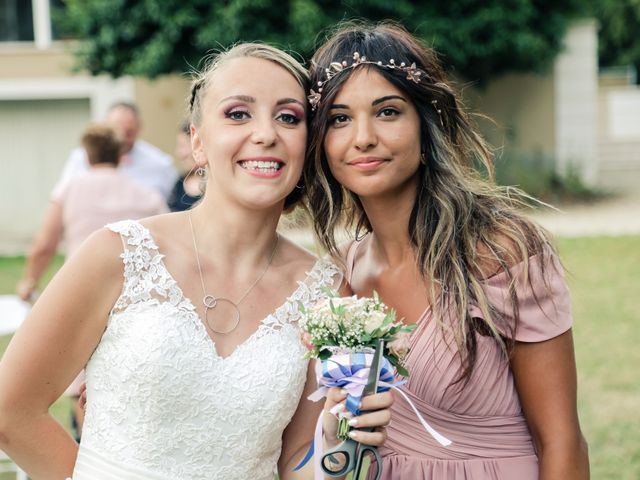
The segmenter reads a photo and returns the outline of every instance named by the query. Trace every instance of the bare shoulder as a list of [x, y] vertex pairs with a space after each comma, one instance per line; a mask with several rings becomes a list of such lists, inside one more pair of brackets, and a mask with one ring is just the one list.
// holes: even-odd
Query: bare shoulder
[[164, 236], [172, 233], [175, 236], [176, 229], [185, 230], [188, 226], [185, 212], [173, 212], [169, 213], [165, 213], [144, 218], [138, 221], [146, 228], [151, 231], [154, 236]]
[[90, 235], [83, 243], [80, 247], [65, 263], [63, 268], [67, 267], [74, 268], [75, 264], [79, 264], [85, 268], [90, 268], [108, 274], [123, 271], [123, 266], [121, 256], [123, 249], [123, 244], [120, 235], [107, 227], [103, 227]]
[[[186, 246], [192, 246], [188, 241], [190, 237], [185, 234], [189, 231], [188, 221], [185, 212], [173, 212], [147, 217], [140, 220], [141, 225], [148, 229], [160, 251], [165, 254], [171, 254], [174, 248], [181, 249]], [[179, 232], [185, 233], [184, 235], [180, 235]]]

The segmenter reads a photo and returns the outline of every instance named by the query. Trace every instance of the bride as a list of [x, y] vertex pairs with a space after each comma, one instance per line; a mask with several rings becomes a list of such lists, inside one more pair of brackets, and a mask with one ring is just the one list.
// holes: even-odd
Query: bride
[[[276, 229], [282, 210], [292, 207], [304, 193], [300, 180], [307, 139], [306, 71], [290, 55], [266, 45], [242, 44], [218, 56], [194, 84], [191, 96], [191, 141], [197, 166], [207, 170], [207, 194], [194, 210], [113, 224], [93, 234], [53, 279], [10, 344], [0, 364], [0, 445], [33, 479], [197, 479], [272, 478], [277, 469], [281, 479], [311, 478], [311, 468], [292, 472], [310, 444], [315, 422], [324, 408], [305, 399], [316, 386], [296, 329], [300, 306], [317, 301], [326, 287], [339, 288], [343, 279], [338, 269], [279, 236]], [[87, 408], [82, 441], [79, 447], [47, 411], [85, 364], [87, 376]], [[365, 398], [358, 427], [382, 427], [389, 422], [389, 393]], [[384, 427], [370, 432], [353, 430], [356, 440], [379, 446], [385, 439]], [[335, 444], [336, 421], [332, 415], [323, 415], [326, 443]], [[328, 410], [345, 399], [335, 388], [323, 407]]]

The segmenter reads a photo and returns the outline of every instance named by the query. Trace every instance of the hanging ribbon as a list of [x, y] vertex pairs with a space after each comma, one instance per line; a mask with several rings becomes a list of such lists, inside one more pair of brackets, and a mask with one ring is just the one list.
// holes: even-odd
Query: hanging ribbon
[[[347, 391], [346, 408], [355, 416], [360, 415], [360, 405], [363, 391], [368, 379], [371, 364], [373, 360], [374, 353], [364, 352], [350, 352], [335, 354], [328, 359], [316, 363], [316, 376], [319, 388], [307, 398], [315, 402], [326, 396], [328, 389], [332, 387], [338, 387]], [[384, 357], [379, 376], [380, 382], [391, 383], [394, 379], [394, 369], [388, 360]], [[377, 393], [389, 390], [390, 386], [379, 383]]]
[[[333, 354], [329, 359], [316, 363], [316, 374], [319, 388], [306, 398], [315, 402], [325, 397], [329, 388], [338, 387], [347, 390], [346, 408], [355, 416], [360, 414], [360, 403], [363, 391], [368, 379], [370, 368], [373, 358], [373, 353], [353, 352]], [[400, 393], [402, 397], [408, 402], [425, 430], [439, 443], [443, 446], [449, 446], [452, 442], [433, 428], [422, 416], [408, 396], [399, 387], [407, 381], [405, 380], [393, 383], [394, 377], [393, 368], [388, 360], [384, 358], [377, 390], [377, 394], [392, 389]], [[314, 438], [303, 460], [295, 467], [294, 471], [301, 469], [315, 453], [314, 466], [315, 480], [324, 478], [320, 462], [323, 451], [322, 411], [316, 423]]]

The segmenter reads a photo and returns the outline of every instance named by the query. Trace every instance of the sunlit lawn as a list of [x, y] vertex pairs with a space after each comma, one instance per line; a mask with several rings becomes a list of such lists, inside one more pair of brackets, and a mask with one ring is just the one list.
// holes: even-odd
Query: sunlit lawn
[[[614, 238], [601, 237], [596, 238], [560, 239], [559, 245], [564, 262], [570, 272], [569, 281], [572, 291], [575, 323], [574, 330], [579, 378], [579, 411], [583, 429], [589, 443], [592, 475], [592, 479], [636, 480], [640, 478], [640, 369], [640, 312], [638, 305], [640, 297], [640, 235]], [[11, 293], [22, 267], [22, 258], [0, 258], [0, 293]], [[68, 422], [68, 406], [58, 402], [54, 407], [54, 414], [64, 422]], [[9, 338], [0, 336], [0, 352], [4, 351]], [[0, 475], [0, 480], [11, 478]]]
[[640, 480], [640, 356], [640, 311], [638, 304], [640, 293], [640, 236], [618, 237], [620, 238], [564, 239], [560, 242], [561, 253], [571, 274], [569, 280], [572, 291], [575, 323], [574, 329], [579, 379], [579, 411], [582, 425], [589, 444], [593, 479]]

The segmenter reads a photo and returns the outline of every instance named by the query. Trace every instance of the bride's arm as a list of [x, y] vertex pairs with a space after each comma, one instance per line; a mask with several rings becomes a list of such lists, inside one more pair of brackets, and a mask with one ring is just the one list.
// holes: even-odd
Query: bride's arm
[[50, 406], [63, 392], [83, 367], [98, 343], [105, 328], [109, 312], [122, 288], [123, 268], [119, 257], [122, 250], [120, 238], [107, 230], [101, 230], [90, 237], [73, 257], [69, 259], [49, 284], [12, 340], [0, 363], [0, 449], [4, 451], [34, 479], [62, 479], [71, 475], [77, 454], [77, 444], [48, 412]]

